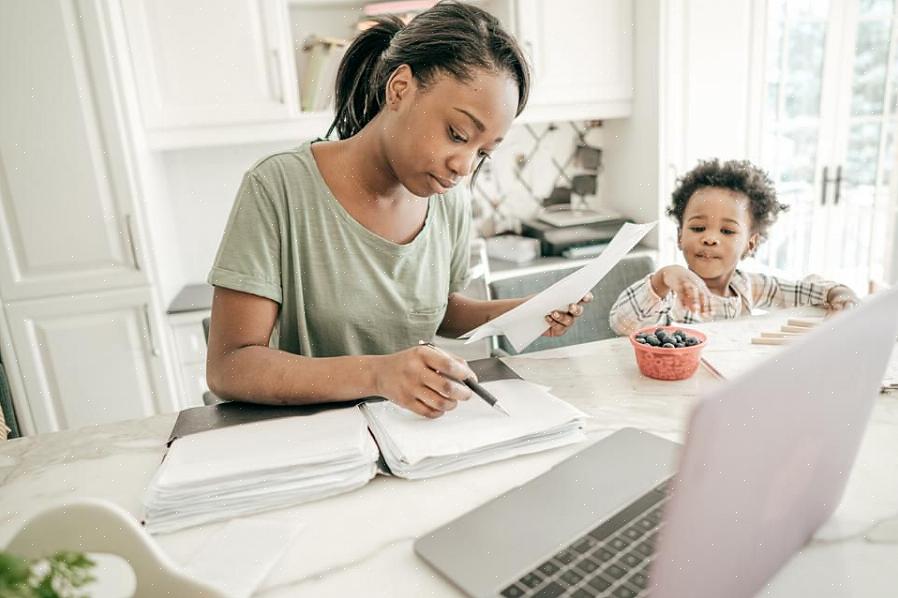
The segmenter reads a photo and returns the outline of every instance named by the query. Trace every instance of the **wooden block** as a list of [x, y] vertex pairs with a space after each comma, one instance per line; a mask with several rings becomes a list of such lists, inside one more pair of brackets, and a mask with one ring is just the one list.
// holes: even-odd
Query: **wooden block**
[[776, 331], [765, 331], [760, 334], [761, 337], [776, 338], [789, 338], [793, 337], [800, 336], [800, 333], [796, 333]]
[[806, 319], [808, 318], [789, 318], [786, 325], [791, 326], [808, 328], [816, 326], [822, 322], [822, 318]]
[[760, 337], [754, 337], [750, 340], [752, 344], [763, 345], [782, 345], [791, 342], [791, 337], [768, 337], [762, 336]]
[[800, 326], [784, 325], [780, 328], [782, 332], [803, 333], [810, 331], [811, 329], [810, 327]]

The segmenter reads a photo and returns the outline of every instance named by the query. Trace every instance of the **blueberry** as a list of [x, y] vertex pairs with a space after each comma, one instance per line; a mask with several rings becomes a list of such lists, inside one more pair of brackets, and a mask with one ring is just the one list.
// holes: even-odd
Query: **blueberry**
[[635, 340], [636, 340], [636, 342], [643, 344], [647, 344], [646, 338], [637, 336]]
[[677, 342], [676, 345], [677, 348], [682, 348], [686, 346], [684, 342], [680, 341], [682, 342]]
[[654, 332], [655, 336], [658, 337], [662, 336], [662, 335], [666, 334], [663, 328], [656, 328], [656, 330]]
[[645, 337], [646, 342], [650, 345], [653, 346], [661, 346], [661, 341], [654, 334], [650, 334]]
[[685, 341], [685, 345], [688, 346], [694, 346], [698, 344], [699, 344], [699, 340], [697, 338], [689, 336], [690, 337], [686, 337]]
[[675, 345], [669, 342], [665, 342], [662, 346], [664, 348], [675, 348]]

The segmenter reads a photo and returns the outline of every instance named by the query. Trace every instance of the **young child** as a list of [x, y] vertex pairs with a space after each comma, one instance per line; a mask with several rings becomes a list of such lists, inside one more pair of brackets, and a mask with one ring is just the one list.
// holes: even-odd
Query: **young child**
[[775, 189], [765, 172], [746, 161], [719, 161], [715, 159], [701, 163], [684, 177], [672, 195], [672, 205], [667, 212], [678, 222], [678, 245], [689, 268], [676, 265], [665, 266], [624, 290], [610, 311], [610, 325], [618, 334], [626, 335], [642, 327], [673, 322], [686, 323], [734, 318], [751, 314], [754, 308], [779, 308], [812, 305], [838, 310], [855, 306], [859, 299], [848, 286], [808, 277], [801, 281], [789, 281], [758, 273], [744, 272], [736, 268], [740, 260], [753, 254], [780, 212], [788, 208], [777, 201]]

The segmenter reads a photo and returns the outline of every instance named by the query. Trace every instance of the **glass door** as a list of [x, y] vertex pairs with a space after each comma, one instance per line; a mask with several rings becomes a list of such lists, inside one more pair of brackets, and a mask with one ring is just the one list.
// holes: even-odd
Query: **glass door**
[[773, 228], [758, 257], [767, 267], [794, 277], [813, 272], [850, 284], [860, 293], [865, 293], [870, 280], [884, 280], [892, 210], [889, 189], [890, 170], [895, 160], [895, 142], [898, 65], [896, 58], [896, 13], [893, 0], [848, 0], [831, 2], [812, 0], [770, 0], [767, 5], [766, 33], [765, 102], [763, 111], [761, 161], [776, 183], [781, 201], [791, 208]]
[[772, 270], [786, 273], [792, 277], [821, 267], [818, 251], [823, 244], [823, 215], [817, 207], [822, 186], [823, 165], [827, 161], [822, 151], [826, 146], [826, 118], [824, 112], [824, 77], [828, 41], [833, 45], [828, 29], [829, 1], [799, 3], [787, 0], [773, 0], [768, 4], [767, 25], [765, 91], [761, 161], [772, 177], [778, 190], [780, 201], [790, 206], [771, 230], [768, 241], [761, 246], [758, 258]]
[[839, 109], [835, 162], [837, 179], [830, 214], [830, 239], [827, 264], [838, 279], [852, 282], [856, 288], [863, 288], [871, 281], [885, 280], [885, 269], [890, 246], [888, 235], [892, 218], [892, 199], [889, 192], [892, 167], [895, 161], [896, 104], [898, 100], [898, 55], [895, 48], [898, 35], [898, 18], [893, 0], [861, 0], [848, 8], [854, 11], [846, 20], [853, 23], [845, 33], [848, 63], [844, 67], [847, 83], [844, 87]]

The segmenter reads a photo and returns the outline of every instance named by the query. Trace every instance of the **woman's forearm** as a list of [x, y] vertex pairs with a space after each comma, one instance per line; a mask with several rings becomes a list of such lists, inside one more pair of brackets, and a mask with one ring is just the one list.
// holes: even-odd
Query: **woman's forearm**
[[454, 338], [493, 319], [523, 303], [528, 298], [517, 298], [498, 300], [480, 300], [467, 297], [458, 293], [453, 293], [449, 297], [446, 313], [437, 332], [442, 336]]
[[323, 358], [311, 358], [297, 355], [263, 346], [252, 345], [235, 349], [209, 358], [207, 365], [207, 381], [211, 390], [220, 398], [258, 403], [283, 405], [328, 402], [354, 399], [377, 394], [375, 373], [379, 356], [354, 356]]

